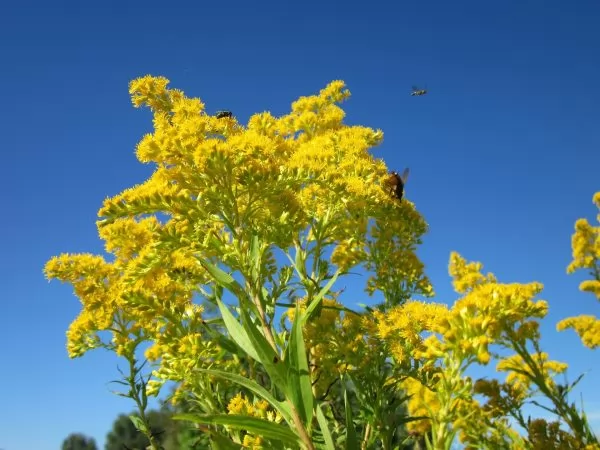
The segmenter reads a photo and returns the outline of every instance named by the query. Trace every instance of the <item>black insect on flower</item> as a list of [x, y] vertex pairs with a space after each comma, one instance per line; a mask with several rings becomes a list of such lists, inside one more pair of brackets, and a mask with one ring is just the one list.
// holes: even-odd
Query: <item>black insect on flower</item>
[[396, 197], [397, 199], [402, 200], [404, 189], [405, 184], [408, 178], [409, 173], [409, 169], [407, 167], [400, 176], [395, 170], [391, 172], [389, 177], [386, 181], [386, 185], [390, 188], [390, 193]]
[[223, 110], [222, 111], [218, 111], [216, 114], [216, 118], [220, 119], [225, 118], [229, 118], [233, 117], [233, 115], [231, 111]]

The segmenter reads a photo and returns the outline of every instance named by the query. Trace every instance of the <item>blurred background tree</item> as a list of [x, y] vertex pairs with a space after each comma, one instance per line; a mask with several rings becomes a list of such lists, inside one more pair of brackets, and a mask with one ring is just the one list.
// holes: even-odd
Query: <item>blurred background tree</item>
[[61, 450], [98, 450], [95, 440], [80, 433], [72, 433], [62, 442]]
[[[149, 443], [148, 438], [142, 433], [138, 431], [128, 415], [121, 413], [114, 422], [112, 429], [108, 434], [106, 439], [105, 450], [122, 450], [126, 447], [132, 450], [145, 450]], [[152, 432], [161, 443], [165, 438], [166, 425], [170, 419], [167, 415], [159, 411], [152, 410], [146, 414], [150, 423]]]
[[[187, 412], [184, 408], [184, 403], [175, 407], [165, 401], [159, 410], [151, 410], [145, 413], [151, 425], [151, 429], [164, 450], [190, 450], [204, 448], [198, 432], [186, 422], [172, 420], [172, 416], [177, 413]], [[123, 450], [127, 447], [132, 450], [145, 450], [149, 443], [148, 438], [142, 433], [138, 431], [128, 415], [122, 414], [113, 422], [113, 426], [106, 439], [105, 450]], [[78, 450], [80, 447], [72, 447]], [[80, 449], [87, 449], [87, 446]]]

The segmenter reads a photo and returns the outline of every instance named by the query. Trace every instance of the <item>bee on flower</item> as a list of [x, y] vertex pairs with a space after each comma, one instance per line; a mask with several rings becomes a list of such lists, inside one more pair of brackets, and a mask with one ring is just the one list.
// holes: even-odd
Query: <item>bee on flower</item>
[[389, 189], [391, 194], [395, 196], [398, 200], [402, 200], [404, 189], [405, 184], [408, 178], [409, 173], [409, 169], [407, 167], [400, 176], [396, 171], [391, 171], [389, 178], [387, 179], [385, 184], [387, 185]]
[[233, 116], [232, 111], [222, 110], [221, 111], [217, 111], [215, 116], [216, 116], [217, 119], [228, 118], [232, 118]]

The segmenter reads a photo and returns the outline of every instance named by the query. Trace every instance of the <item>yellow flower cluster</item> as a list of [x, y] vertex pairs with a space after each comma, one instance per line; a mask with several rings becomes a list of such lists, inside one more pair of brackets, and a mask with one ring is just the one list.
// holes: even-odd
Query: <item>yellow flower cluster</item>
[[[526, 363], [520, 355], [514, 355], [500, 360], [497, 366], [497, 371], [508, 372], [506, 382], [514, 387], [517, 391], [526, 392], [530, 387], [532, 379], [538, 375], [531, 372], [531, 368]], [[549, 385], [554, 385], [553, 379], [555, 375], [564, 373], [569, 366], [565, 363], [549, 360], [547, 353], [543, 352], [530, 355], [536, 367], [541, 369], [541, 375]]]
[[[572, 242], [573, 260], [567, 268], [567, 273], [572, 273], [579, 269], [591, 269], [596, 278], [600, 276], [598, 272], [598, 265], [600, 262], [600, 226], [593, 226], [585, 219], [578, 219], [575, 224], [575, 232], [572, 238]], [[594, 196], [593, 201], [600, 210], [600, 192], [597, 192]], [[597, 220], [600, 224], [600, 212], [597, 217]]]
[[482, 406], [476, 399], [470, 398], [469, 399], [457, 402], [455, 416], [458, 418], [452, 423], [453, 428], [459, 431], [459, 439], [468, 449], [483, 448], [487, 449], [508, 448], [515, 450], [526, 448], [521, 437], [517, 431], [511, 427], [505, 411], [499, 412], [487, 408], [488, 405]]
[[[159, 363], [153, 374], [158, 378], [149, 383], [147, 394], [157, 394], [160, 387], [166, 380], [185, 381], [190, 371], [208, 361], [216, 360], [216, 364], [224, 367], [232, 362], [215, 356], [221, 351], [214, 343], [200, 332], [202, 328], [202, 307], [191, 302], [198, 283], [205, 280], [206, 275], [195, 259], [185, 248], [174, 250], [158, 264], [151, 264], [153, 251], [159, 236], [169, 227], [161, 225], [156, 218], [150, 217], [137, 221], [131, 218], [119, 219], [100, 228], [100, 235], [105, 240], [106, 250], [115, 256], [114, 261], [109, 264], [101, 256], [64, 254], [49, 260], [45, 267], [46, 277], [71, 283], [83, 306], [81, 312], [71, 325], [67, 333], [67, 346], [70, 357], [80, 357], [88, 350], [99, 347], [104, 347], [115, 351], [118, 355], [132, 357], [141, 342], [150, 340], [151, 344], [145, 351], [146, 359]], [[112, 337], [107, 342], [100, 339], [102, 331], [108, 331]]]
[[272, 410], [266, 400], [259, 400], [253, 399], [252, 401], [244, 394], [239, 393], [231, 399], [227, 407], [228, 413], [230, 414], [245, 415], [268, 420], [279, 424], [283, 419], [279, 412]]
[[[324, 299], [320, 314], [305, 324], [303, 329], [305, 344], [308, 352], [311, 371], [314, 380], [313, 389], [317, 396], [324, 394], [331, 383], [344, 373], [369, 364], [369, 361], [377, 355], [377, 348], [379, 341], [371, 338], [373, 323], [370, 317], [349, 313], [341, 313], [342, 305], [334, 299]], [[290, 308], [286, 313], [289, 320], [293, 321], [296, 312], [296, 308]], [[306, 309], [306, 299], [300, 299], [298, 303], [301, 313]]]
[[561, 321], [557, 324], [557, 330], [560, 331], [571, 328], [578, 334], [581, 339], [583, 344], [590, 349], [594, 349], [600, 346], [600, 321], [597, 317], [589, 315], [580, 315], [582, 316], [568, 318]]
[[[548, 308], [547, 302], [540, 300], [534, 301], [534, 297], [541, 292], [543, 287], [540, 283], [518, 284], [503, 284], [497, 283], [492, 273], [484, 276], [474, 267], [482, 268], [480, 265], [467, 264], [459, 255], [452, 254], [449, 273], [456, 275], [454, 280], [459, 292], [468, 292], [465, 296], [457, 301], [452, 308], [452, 314], [448, 321], [448, 331], [444, 334], [445, 342], [464, 353], [465, 357], [469, 354], [474, 355], [480, 363], [486, 364], [490, 358], [488, 347], [493, 342], [507, 342], [514, 338], [524, 341], [538, 337], [538, 324], [535, 320], [546, 316]], [[462, 267], [471, 269], [462, 271]]]
[[[72, 284], [84, 307], [68, 331], [69, 355], [78, 356], [100, 345], [131, 358], [142, 341], [150, 344], [144, 355], [155, 364], [154, 378], [147, 391], [155, 394], [165, 380], [177, 381], [194, 395], [194, 368], [204, 366], [232, 370], [241, 361], [220, 347], [214, 333], [222, 331], [202, 322], [202, 311], [193, 303], [197, 297], [212, 302], [223, 294], [212, 273], [205, 270], [207, 260], [238, 277], [246, 292], [237, 300], [253, 302], [260, 323], [266, 328], [265, 314], [275, 314], [277, 295], [284, 298], [302, 284], [310, 297], [336, 269], [342, 278], [353, 266], [361, 265], [372, 273], [365, 286], [368, 293], [382, 292], [391, 305], [399, 305], [413, 294], [432, 295], [433, 290], [415, 250], [428, 226], [409, 199], [397, 200], [384, 184], [389, 172], [383, 161], [375, 158], [369, 150], [383, 141], [383, 132], [366, 127], [346, 125], [340, 103], [351, 95], [342, 81], [334, 81], [315, 95], [302, 97], [292, 104], [290, 113], [276, 117], [267, 112], [252, 115], [244, 126], [236, 117], [220, 118], [206, 113], [203, 102], [169, 86], [167, 78], [146, 76], [130, 82], [129, 90], [134, 107], [148, 106], [153, 114], [153, 130], [139, 141], [135, 152], [141, 163], [155, 163], [155, 172], [144, 182], [105, 200], [99, 212], [98, 230], [112, 259], [89, 255], [62, 255], [47, 262], [46, 275]], [[320, 376], [314, 391], [322, 393], [337, 376], [380, 358], [384, 339], [378, 334], [376, 321], [371, 317], [339, 312], [335, 299], [324, 300], [322, 311], [305, 329], [313, 377]], [[420, 317], [423, 333], [442, 325], [436, 314], [445, 314], [442, 308], [409, 303], [404, 311]], [[276, 264], [275, 253], [280, 249], [287, 254], [293, 248], [307, 256], [303, 262], [314, 268], [296, 267], [296, 274], [288, 277]], [[414, 348], [430, 348], [405, 321], [406, 329], [397, 335]], [[103, 330], [111, 333], [110, 342], [100, 340]], [[379, 318], [383, 336], [389, 318]]]
[[[277, 118], [267, 113], [254, 114], [244, 128], [236, 119], [218, 119], [205, 113], [203, 103], [198, 99], [184, 97], [182, 91], [167, 89], [168, 79], [147, 76], [133, 81], [129, 88], [135, 106], [148, 105], [154, 113], [154, 132], [145, 136], [137, 147], [139, 161], [157, 163], [156, 172], [149, 180], [105, 201], [100, 213], [102, 227], [120, 217], [159, 211], [171, 216], [171, 221], [183, 225], [168, 236], [207, 254], [219, 244], [217, 255], [220, 259], [236, 252], [230, 248], [257, 234], [263, 240], [286, 250], [306, 228], [319, 228], [319, 240], [334, 244], [330, 260], [344, 271], [362, 262], [380, 269], [369, 282], [369, 291], [388, 290], [389, 286], [404, 284], [407, 292], [432, 293], [431, 285], [423, 273], [424, 267], [415, 254], [415, 246], [427, 225], [409, 201], [397, 202], [383, 186], [387, 171], [384, 162], [374, 158], [368, 150], [382, 141], [382, 132], [359, 126], [343, 125], [344, 112], [337, 104], [348, 98], [349, 93], [342, 81], [333, 81], [316, 95], [303, 97], [293, 103], [289, 114]], [[237, 269], [235, 258], [224, 259], [233, 270]], [[234, 240], [223, 239], [229, 233]], [[376, 224], [370, 231], [369, 223]]]
[[[231, 399], [227, 407], [228, 413], [236, 415], [242, 415], [264, 419], [277, 423], [280, 423], [283, 419], [280, 413], [269, 408], [269, 403], [264, 400], [255, 400], [251, 401], [248, 397], [240, 393], [239, 393]], [[263, 448], [264, 439], [259, 436], [255, 436], [251, 434], [246, 434], [243, 438], [242, 444], [244, 448], [249, 448], [253, 450], [259, 450]]]
[[[345, 114], [339, 104], [351, 95], [341, 80], [333, 81], [317, 94], [300, 98], [292, 104], [290, 113], [277, 117], [267, 112], [252, 115], [245, 126], [234, 117], [219, 118], [206, 113], [204, 102], [169, 87], [167, 78], [147, 76], [131, 81], [129, 89], [134, 107], [148, 106], [153, 114], [153, 131], [142, 138], [135, 151], [140, 162], [157, 165], [150, 179], [105, 200], [99, 212], [98, 232], [112, 260], [89, 254], [65, 254], [52, 258], [45, 266], [46, 277], [70, 283], [83, 307], [66, 334], [69, 355], [76, 358], [92, 348], [105, 347], [132, 360], [141, 342], [149, 343], [144, 356], [154, 364], [154, 379], [147, 384], [147, 393], [155, 395], [166, 381], [179, 382], [175, 398], [211, 396], [209, 409], [262, 418], [279, 424], [283, 418], [264, 401], [237, 394], [225, 405], [231, 385], [216, 393], [223, 385], [195, 369], [203, 366], [247, 375], [262, 371], [257, 362], [228, 352], [229, 336], [217, 336], [223, 329], [202, 321], [203, 309], [193, 301], [198, 297], [212, 303], [222, 299], [224, 285], [238, 298], [238, 305], [252, 316], [243, 326], [257, 325], [275, 348], [280, 346], [273, 323], [280, 298], [293, 297], [300, 286], [307, 297], [297, 302], [301, 312], [335, 270], [342, 277], [358, 264], [370, 272], [364, 288], [368, 294], [383, 293], [386, 302], [369, 315], [344, 311], [335, 294], [323, 299], [320, 312], [303, 327], [314, 396], [321, 396], [344, 372], [352, 372], [354, 382], [370, 392], [382, 392], [382, 388], [401, 387], [410, 396], [407, 404], [410, 415], [429, 417], [407, 424], [413, 433], [430, 432], [435, 449], [451, 441], [455, 432], [466, 445], [487, 445], [491, 448], [524, 447], [505, 416], [521, 407], [536, 386], [557, 393], [553, 378], [566, 370], [566, 364], [550, 360], [546, 352], [528, 353], [528, 343], [538, 349], [539, 322], [549, 310], [546, 301], [534, 299], [542, 290], [542, 284], [500, 284], [493, 274], [482, 274], [482, 265], [451, 253], [449, 269], [455, 291], [461, 296], [452, 306], [413, 300], [413, 295], [433, 296], [433, 288], [415, 251], [428, 225], [410, 200], [399, 201], [386, 189], [387, 167], [369, 152], [384, 139], [381, 130], [343, 124]], [[567, 272], [588, 268], [592, 276], [579, 287], [600, 299], [600, 228], [583, 219], [576, 222], [572, 243], [573, 259]], [[498, 357], [492, 345], [517, 353], [498, 361], [497, 371], [507, 372], [506, 382], [488, 381], [473, 383], [466, 370], [473, 364], [485, 364]], [[557, 329], [573, 328], [589, 348], [600, 346], [600, 320], [591, 315], [562, 320]], [[530, 441], [546, 444], [571, 439], [554, 425], [537, 421], [530, 428]], [[261, 437], [246, 434], [238, 440], [247, 448], [260, 449], [269, 445]], [[291, 248], [297, 252], [293, 267], [279, 268], [275, 255], [279, 249], [289, 257]], [[235, 275], [237, 284], [215, 269], [215, 265]], [[373, 419], [364, 433], [384, 429]], [[474, 396], [486, 395], [489, 401], [482, 406]], [[600, 191], [593, 200], [600, 209]], [[296, 308], [286, 313], [293, 320]], [[109, 331], [110, 341], [100, 339]]]
[[377, 336], [389, 344], [390, 353], [394, 357], [396, 365], [410, 365], [411, 358], [420, 359], [432, 356], [430, 352], [432, 340], [424, 338], [424, 333], [442, 333], [446, 329], [442, 326], [447, 323], [447, 318], [449, 313], [447, 305], [414, 301], [410, 301], [383, 313], [378, 311], [374, 312], [374, 316], [377, 326]]
[[[486, 396], [486, 402], [484, 409], [489, 413], [491, 417], [501, 417], [507, 415], [512, 411], [516, 411], [520, 409], [528, 394], [527, 390], [523, 388], [523, 383], [518, 385], [515, 383], [501, 383], [495, 379], [480, 379], [475, 382], [473, 389], [474, 394]], [[526, 386], [530, 386], [527, 382]]]
[[485, 276], [480, 273], [481, 264], [468, 263], [455, 252], [451, 256], [450, 269], [458, 292], [468, 292], [449, 309], [444, 305], [410, 301], [401, 306], [382, 313], [375, 313], [378, 325], [378, 334], [383, 340], [388, 340], [394, 356], [401, 362], [409, 357], [430, 359], [434, 360], [450, 353], [462, 361], [476, 360], [483, 365], [490, 361], [489, 345], [508, 337], [507, 333], [523, 340], [534, 338], [538, 331], [537, 322], [529, 319], [544, 317], [547, 312], [547, 303], [542, 300], [532, 300], [542, 289], [541, 284], [498, 284], [492, 274]]
[[[367, 292], [371, 294], [378, 290], [385, 293], [387, 302], [391, 305], [397, 305], [408, 299], [411, 295], [420, 294], [429, 297], [435, 295], [429, 279], [424, 273], [424, 266], [414, 252], [414, 243], [410, 235], [412, 230], [418, 229], [420, 234], [425, 232], [426, 224], [419, 219], [418, 213], [412, 209], [405, 209], [395, 222], [384, 220], [376, 223], [371, 232], [374, 240], [369, 244], [370, 257], [366, 266], [372, 273], [367, 282]], [[409, 244], [397, 245], [397, 236], [401, 236], [401, 241]]]
[[[407, 405], [408, 411], [411, 417], [430, 417], [438, 411], [440, 406], [438, 398], [433, 391], [422, 384], [419, 380], [412, 378], [407, 378], [400, 383], [408, 396], [410, 396]], [[424, 420], [417, 420], [407, 423], [407, 428], [410, 432], [422, 435], [431, 430], [431, 424], [430, 420], [422, 419]]]
[[535, 419], [530, 422], [527, 430], [529, 439], [533, 448], [548, 449], [558, 448], [559, 449], [589, 449], [598, 448], [597, 444], [591, 444], [584, 447], [575, 437], [560, 428], [561, 423], [557, 421], [553, 422], [548, 422], [543, 419]]
[[[103, 345], [95, 331], [107, 330], [111, 328], [115, 322], [121, 319], [121, 309], [123, 305], [120, 294], [123, 287], [118, 270], [101, 257], [88, 254], [73, 255], [63, 254], [48, 261], [45, 268], [46, 275], [50, 279], [55, 278], [73, 285], [75, 293], [82, 303], [83, 308], [79, 316], [73, 321], [67, 333], [67, 348], [71, 357], [82, 356], [87, 350]], [[121, 340], [117, 344], [118, 351], [122, 351], [126, 342]]]
[[[566, 270], [569, 274], [581, 269], [589, 269], [592, 279], [585, 280], [579, 285], [582, 291], [591, 293], [600, 301], [600, 212], [597, 217], [599, 226], [593, 226], [585, 219], [576, 220], [575, 231], [572, 237], [572, 245], [573, 259]], [[582, 315], [564, 319], [557, 324], [557, 330], [573, 329], [579, 336], [585, 346], [592, 349], [597, 348], [600, 344], [600, 318], [589, 315]], [[592, 199], [595, 204], [600, 210], [600, 192], [597, 192]]]
[[[411, 415], [423, 414], [430, 417], [435, 440], [441, 442], [450, 429], [460, 430], [462, 440], [467, 441], [477, 434], [477, 428], [495, 430], [485, 438], [491, 442], [501, 442], [508, 426], [493, 414], [499, 411], [484, 410], [474, 398], [473, 386], [465, 371], [473, 363], [488, 364], [493, 356], [489, 346], [499, 345], [511, 350], [514, 346], [537, 341], [539, 324], [536, 319], [546, 316], [548, 306], [545, 301], [533, 299], [543, 289], [539, 283], [521, 284], [499, 284], [493, 274], [482, 274], [481, 263], [468, 262], [456, 253], [451, 253], [449, 268], [456, 291], [463, 295], [450, 309], [446, 305], [411, 301], [387, 311], [374, 313], [378, 337], [387, 343], [388, 349], [398, 366], [408, 370], [412, 367], [420, 367], [420, 371], [400, 383], [412, 396], [408, 403]], [[544, 376], [550, 378], [566, 369], [566, 365], [547, 360], [547, 354], [538, 355], [539, 362], [543, 360]], [[515, 385], [519, 378], [515, 361], [507, 359], [500, 362], [498, 370], [510, 370], [509, 381]], [[420, 421], [410, 425], [412, 430], [422, 432], [429, 429], [429, 422]]]
[[453, 279], [453, 284], [454, 288], [457, 293], [465, 293], [479, 285], [483, 284], [494, 283], [496, 280], [493, 274], [489, 274], [486, 276], [481, 273], [483, 266], [480, 262], [471, 262], [469, 263], [457, 253], [453, 252], [450, 257], [449, 272], [450, 275]]

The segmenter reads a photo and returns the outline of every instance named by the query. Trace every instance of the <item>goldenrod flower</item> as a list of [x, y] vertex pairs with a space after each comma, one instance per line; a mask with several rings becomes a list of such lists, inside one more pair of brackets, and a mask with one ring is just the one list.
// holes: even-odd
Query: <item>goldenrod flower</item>
[[594, 316], [588, 315], [580, 315], [582, 316], [568, 318], [561, 321], [557, 325], [557, 330], [560, 331], [571, 328], [578, 334], [585, 346], [591, 349], [594, 349], [600, 346], [600, 319]]

